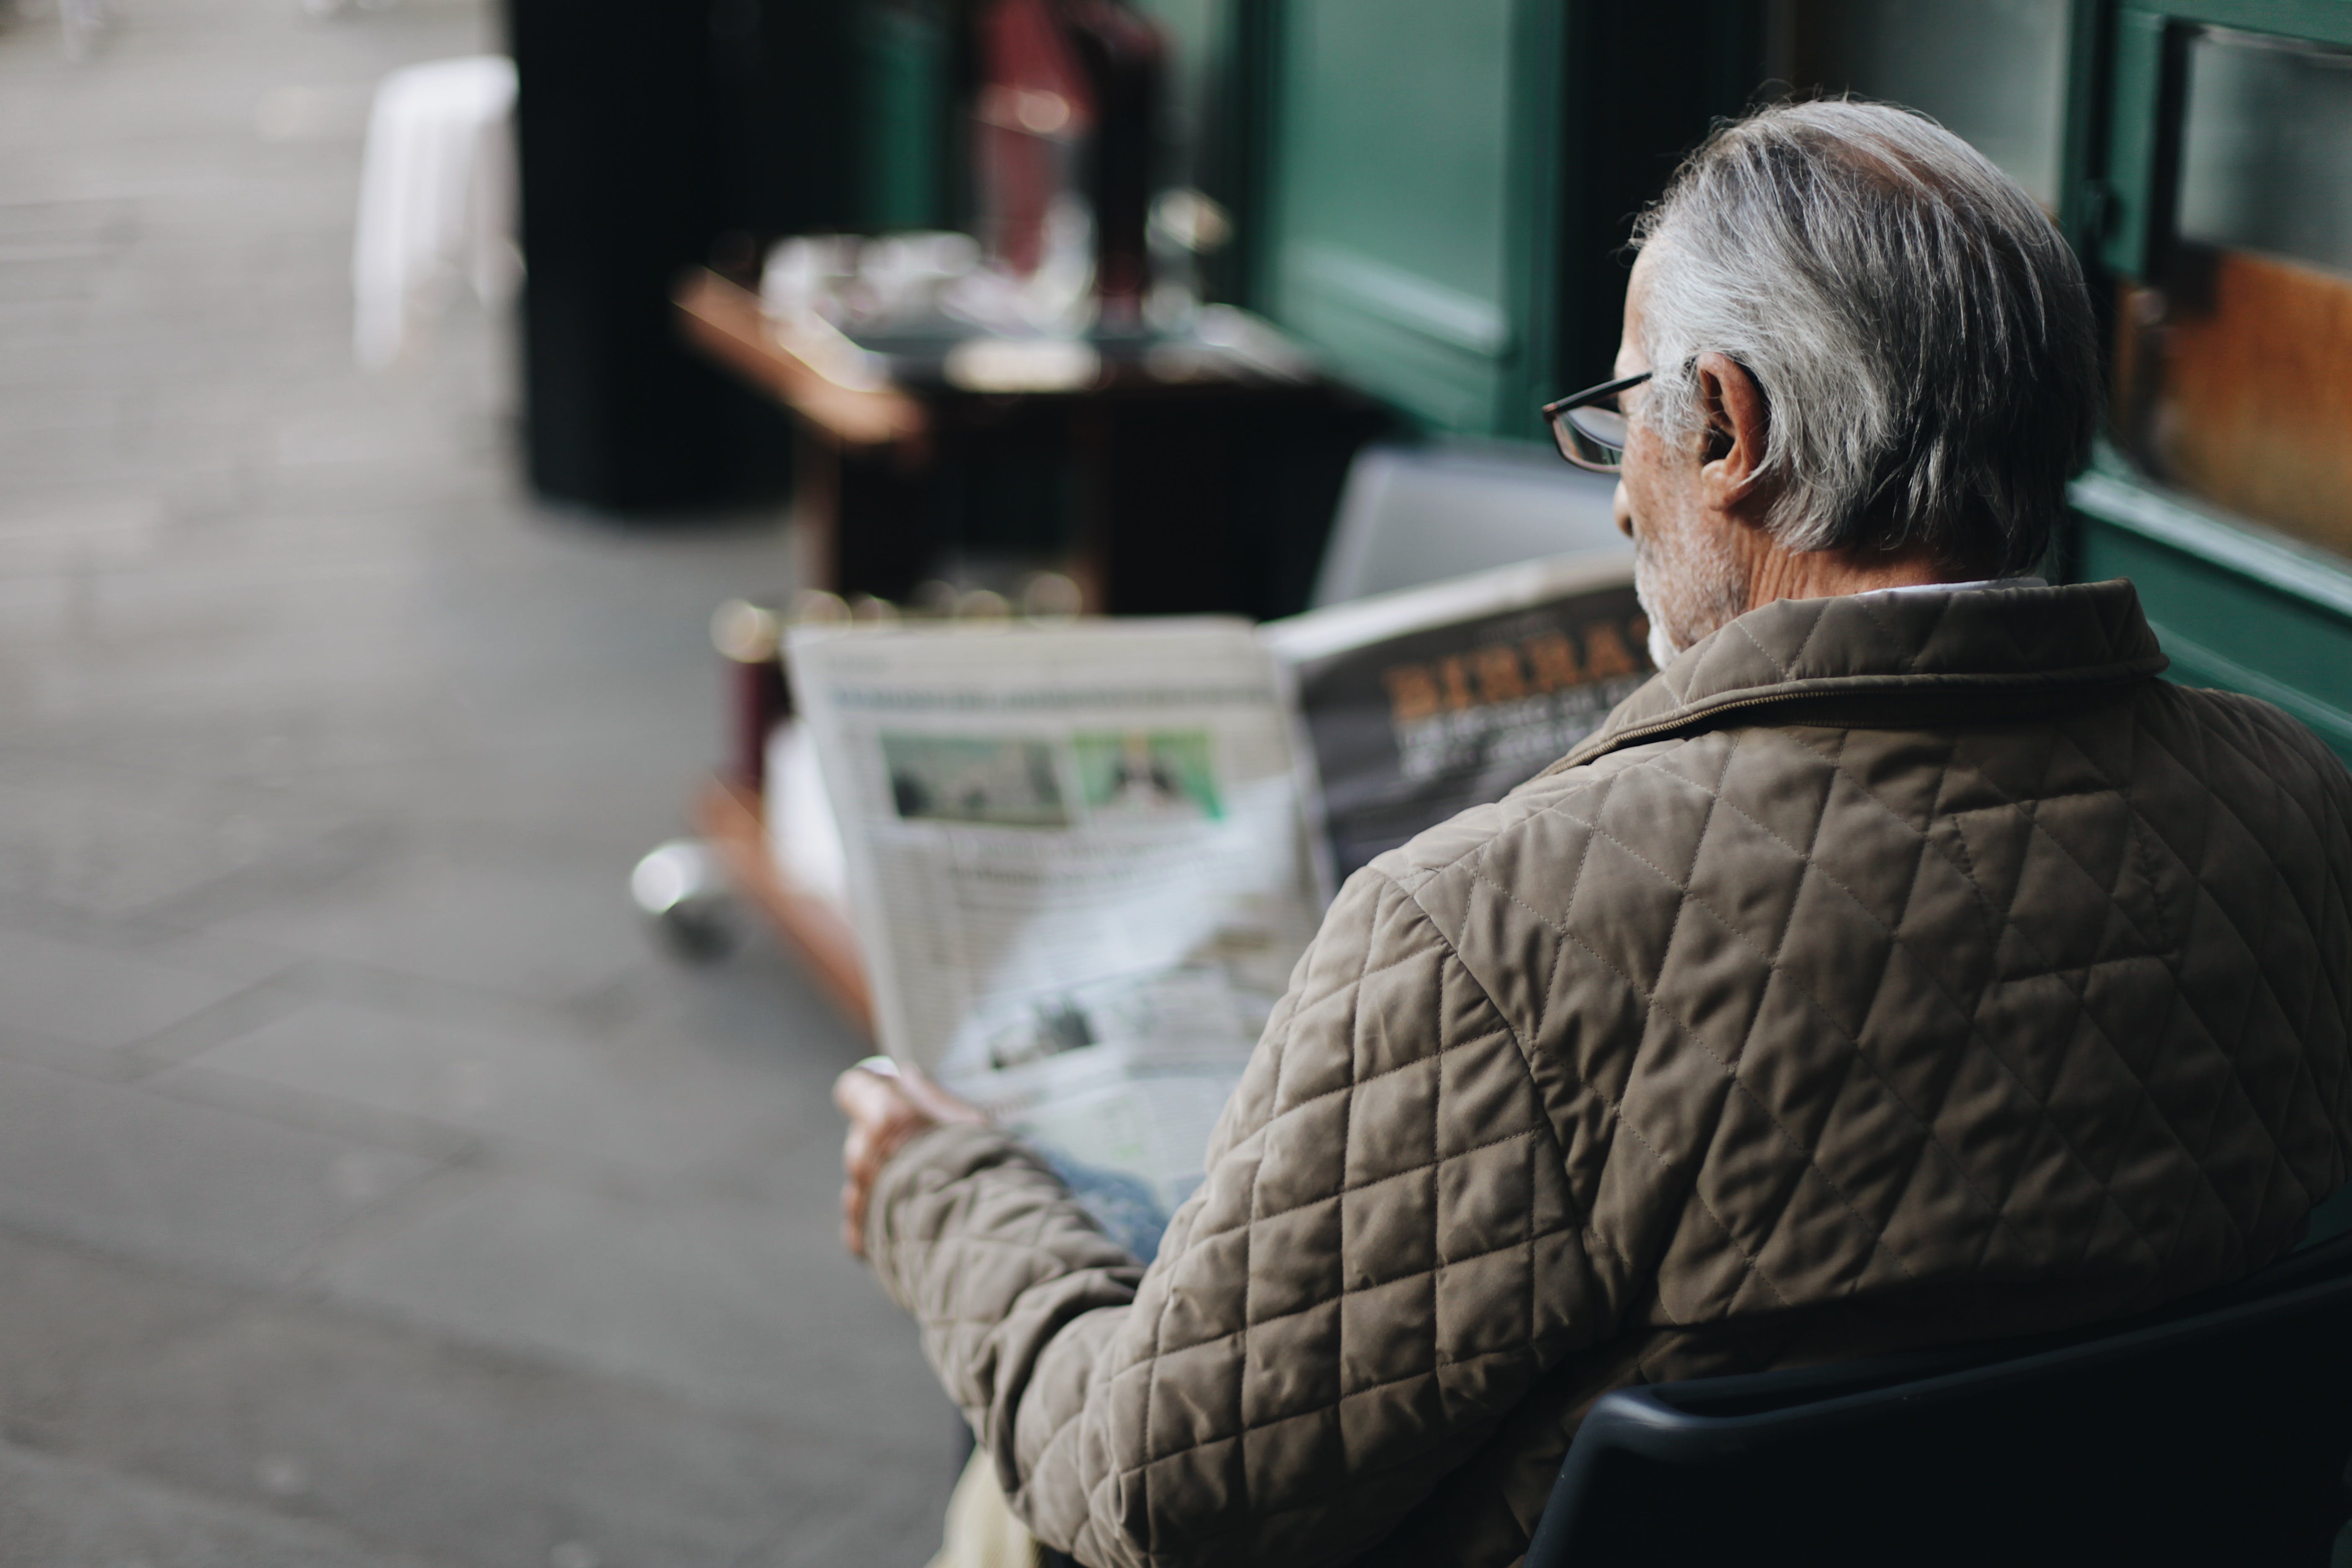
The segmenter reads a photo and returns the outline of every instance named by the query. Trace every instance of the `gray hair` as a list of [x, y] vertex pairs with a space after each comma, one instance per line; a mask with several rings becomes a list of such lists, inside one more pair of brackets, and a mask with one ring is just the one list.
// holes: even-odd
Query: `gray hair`
[[1832, 100], [1771, 107], [1721, 127], [1688, 159], [1635, 232], [1650, 253], [1642, 333], [1654, 376], [1639, 417], [1662, 436], [1687, 443], [1703, 423], [1693, 363], [1698, 353], [1719, 351], [1747, 368], [1767, 396], [1770, 422], [1762, 471], [1779, 486], [1766, 525], [1791, 551], [1926, 543], [1949, 563], [1990, 563], [2005, 575], [2040, 561], [2063, 510], [2065, 481], [2086, 461], [2100, 405], [2095, 331], [2082, 271], [2070, 247], [2026, 192], [1983, 156], [1927, 118], [1889, 105]]

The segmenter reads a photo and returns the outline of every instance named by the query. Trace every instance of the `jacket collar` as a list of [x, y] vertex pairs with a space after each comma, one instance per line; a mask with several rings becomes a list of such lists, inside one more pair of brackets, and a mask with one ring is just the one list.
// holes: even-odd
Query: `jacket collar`
[[1805, 699], [2092, 687], [2149, 679], [2168, 665], [2127, 580], [2056, 587], [1955, 587], [1779, 601], [1745, 614], [1683, 653], [1614, 710], [1602, 727], [1554, 766], [1572, 767], [1617, 748], [1698, 726], [1728, 710], [1759, 709]]

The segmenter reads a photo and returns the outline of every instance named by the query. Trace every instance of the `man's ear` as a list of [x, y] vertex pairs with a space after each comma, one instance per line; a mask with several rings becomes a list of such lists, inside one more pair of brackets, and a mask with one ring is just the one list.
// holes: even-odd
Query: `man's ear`
[[1715, 505], [1733, 509], [1753, 493], [1763, 470], [1769, 428], [1769, 408], [1762, 392], [1745, 367], [1719, 352], [1699, 354], [1693, 368], [1706, 433], [1701, 479]]

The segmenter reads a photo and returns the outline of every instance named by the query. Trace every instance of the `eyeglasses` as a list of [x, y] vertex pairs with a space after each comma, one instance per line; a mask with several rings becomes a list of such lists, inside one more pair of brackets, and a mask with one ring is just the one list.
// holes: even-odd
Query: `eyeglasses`
[[1544, 405], [1541, 411], [1562, 457], [1572, 464], [1591, 471], [1612, 475], [1620, 471], [1628, 436], [1628, 417], [1616, 403], [1619, 395], [1650, 380], [1652, 373], [1646, 372], [1609, 381]]

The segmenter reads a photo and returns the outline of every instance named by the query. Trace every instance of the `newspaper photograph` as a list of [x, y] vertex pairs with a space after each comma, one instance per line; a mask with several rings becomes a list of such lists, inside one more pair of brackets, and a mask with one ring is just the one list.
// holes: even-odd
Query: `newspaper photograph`
[[1572, 749], [1655, 671], [1645, 650], [1648, 627], [1633, 588], [1631, 552], [1623, 555], [1537, 561], [1317, 610], [1260, 627], [1261, 639], [1286, 664], [1317, 779], [1321, 819], [1336, 879], [1470, 806], [1496, 800]]
[[854, 917], [865, 946], [882, 1044], [1059, 1158], [1139, 1180], [1163, 1215], [1196, 1184], [1212, 1128], [1322, 909], [1300, 764], [1274, 661], [1244, 621], [1196, 618], [1045, 627], [798, 628], [788, 647], [793, 684], [841, 834]]

